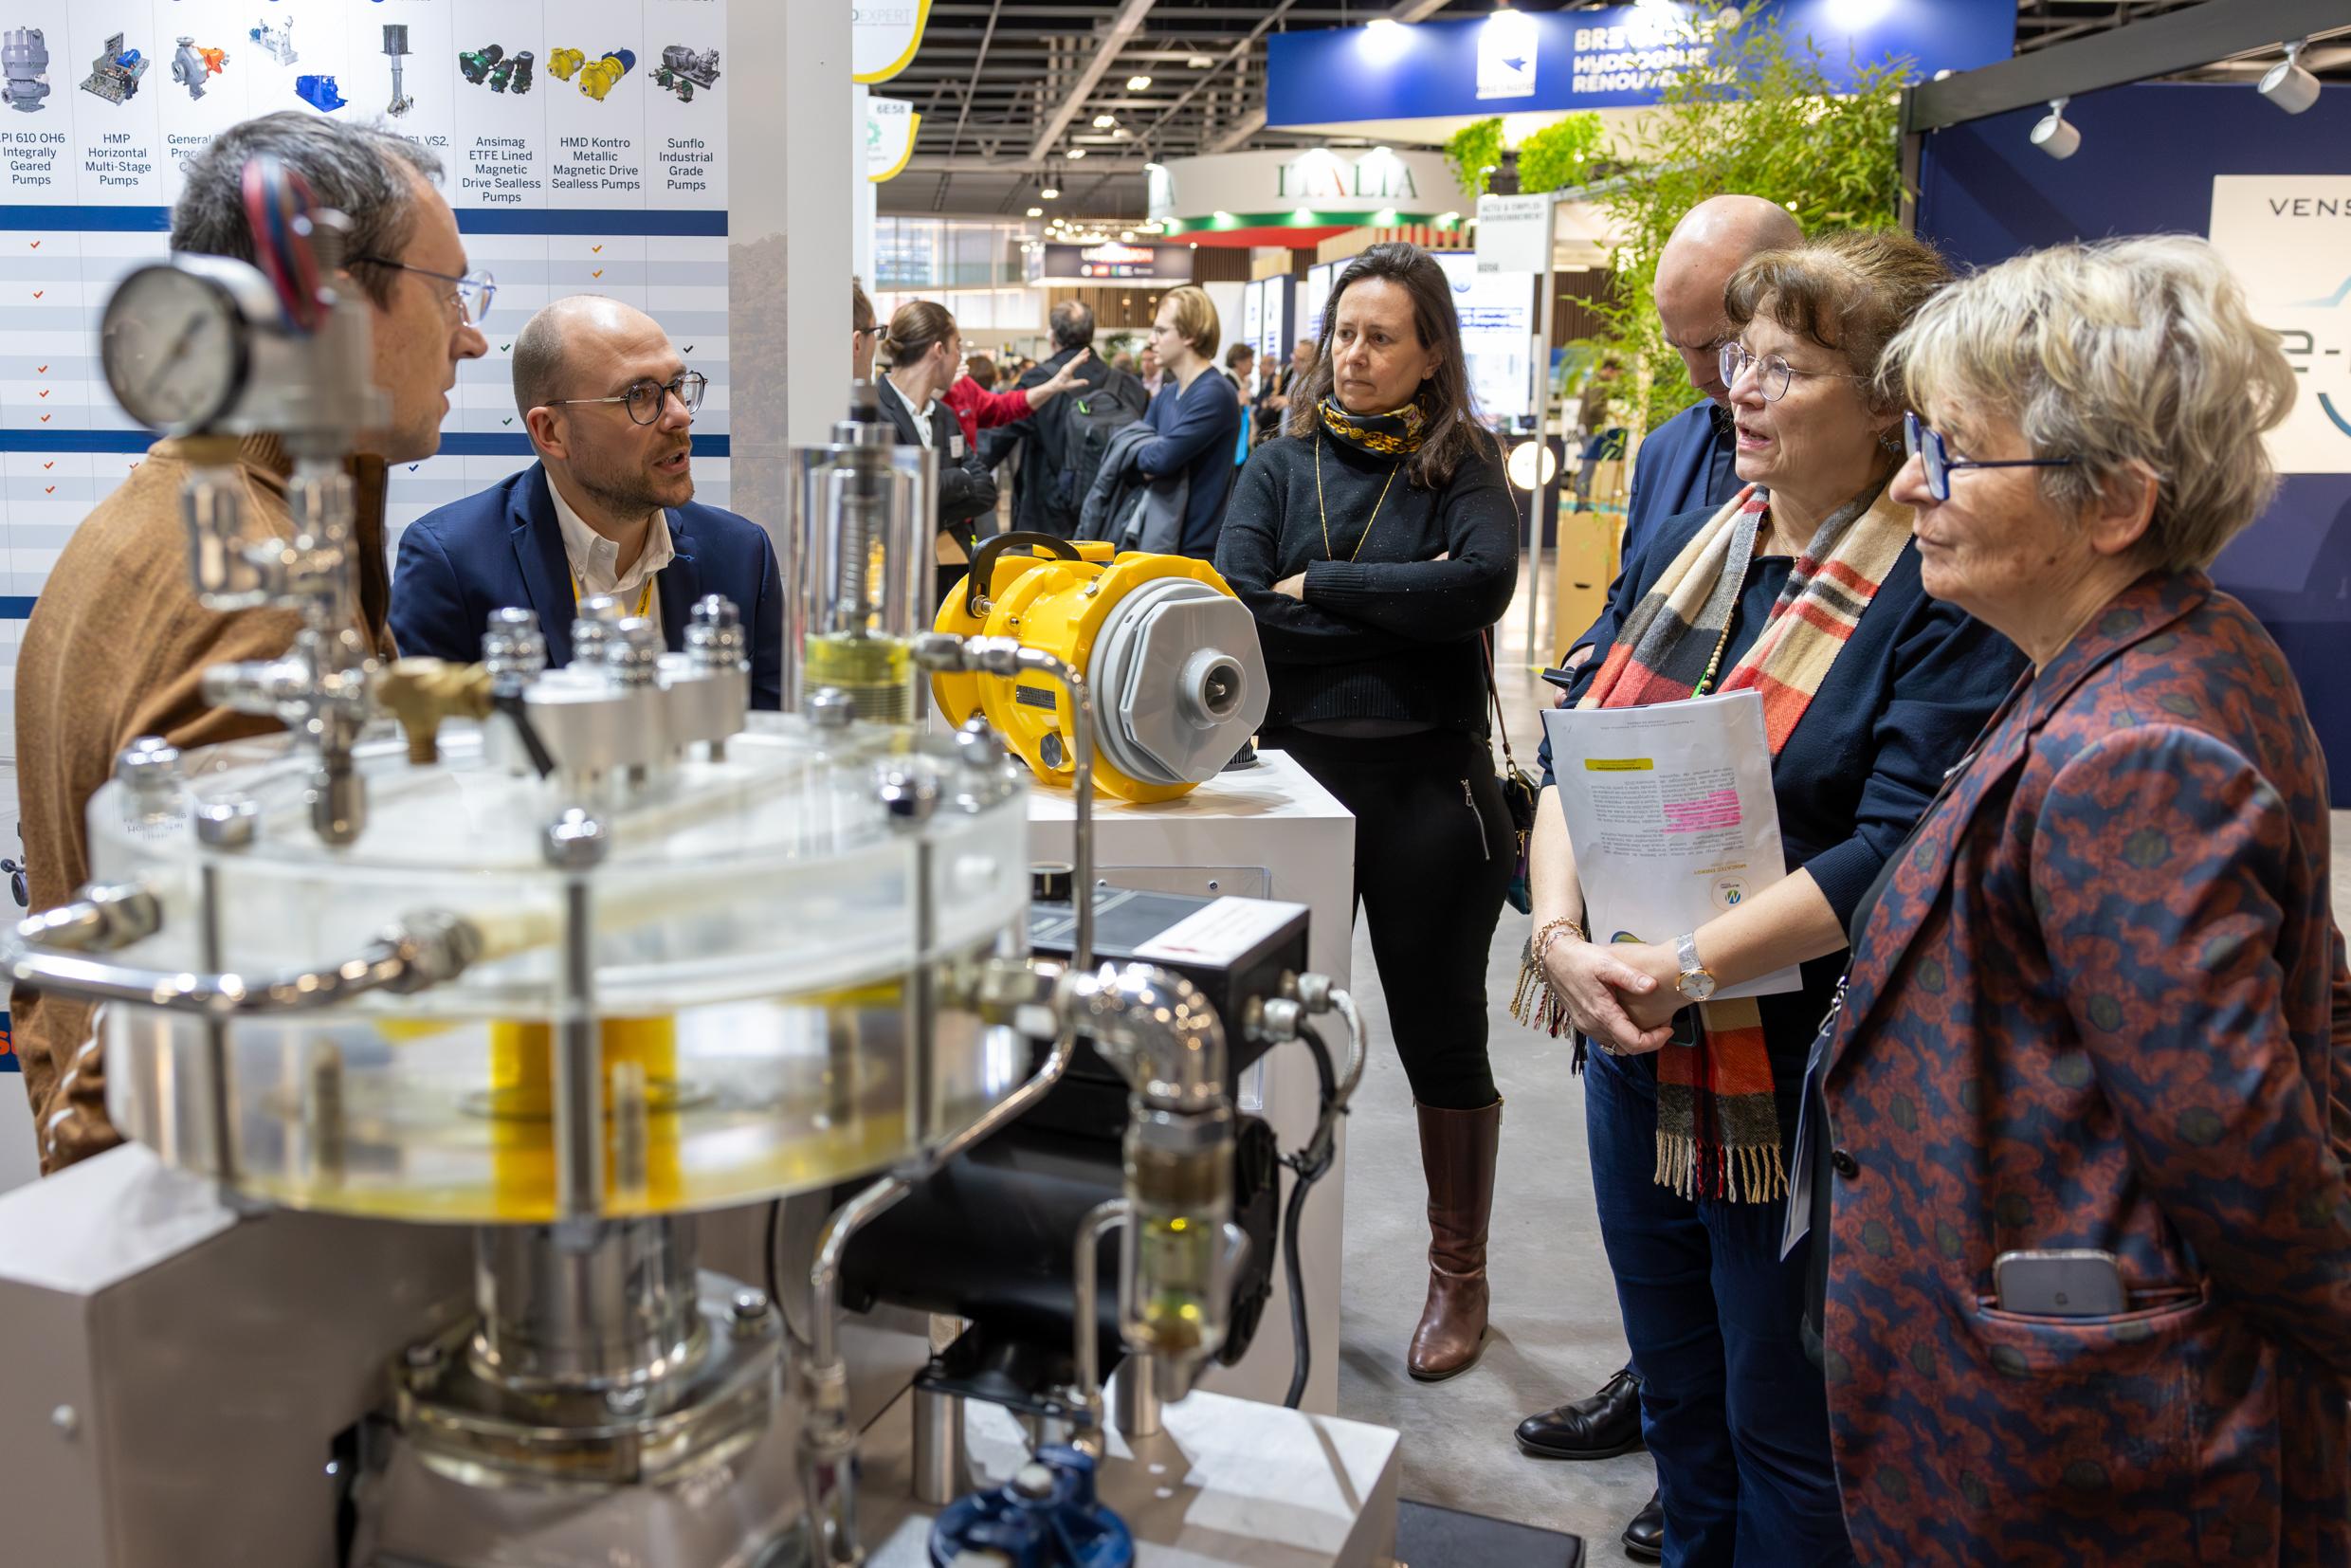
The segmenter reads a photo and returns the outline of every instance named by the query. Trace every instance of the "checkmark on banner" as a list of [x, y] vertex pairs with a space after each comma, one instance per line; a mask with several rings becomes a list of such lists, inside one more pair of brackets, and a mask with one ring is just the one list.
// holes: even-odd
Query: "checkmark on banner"
[[30, 242], [31, 248], [38, 248], [42, 242], [37, 240]]
[[411, 473], [416, 472], [420, 465], [412, 464], [409, 465]]
[[695, 349], [695, 345], [686, 345], [682, 352], [684, 354], [689, 354], [693, 353]]
[[45, 398], [49, 394], [49, 389], [40, 389], [38, 395]]
[[37, 367], [37, 374], [46, 374], [48, 367], [45, 365]]
[[603, 275], [602, 269], [598, 269], [592, 273], [592, 278], [600, 279]]
[[43, 465], [45, 469], [51, 469], [55, 466], [53, 462], [46, 463]]
[[509, 426], [513, 423], [513, 416], [508, 416], [501, 421], [502, 424]]
[[592, 253], [600, 253], [603, 246], [600, 245], [592, 247]]
[[45, 493], [53, 493], [56, 486], [50, 485], [45, 487]]
[[44, 297], [45, 291], [35, 291], [33, 296], [36, 300]]
[[504, 353], [509, 352], [512, 346], [510, 343], [505, 345], [501, 345], [500, 352]]
[[47, 414], [40, 416], [42, 422], [46, 423], [54, 416]]

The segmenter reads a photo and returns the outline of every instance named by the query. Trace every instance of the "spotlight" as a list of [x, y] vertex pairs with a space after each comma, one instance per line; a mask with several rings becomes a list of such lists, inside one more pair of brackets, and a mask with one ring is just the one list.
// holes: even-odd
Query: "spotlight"
[[2063, 110], [2070, 99], [2060, 98], [2050, 100], [2050, 113], [2036, 123], [2031, 132], [2029, 139], [2032, 145], [2053, 158], [2062, 160], [2074, 155], [2079, 149], [2081, 138], [2078, 129], [2063, 119]]
[[1066, 155], [1072, 161], [1084, 158], [1087, 153], [1087, 149], [1074, 145]]
[[1148, 89], [1152, 82], [1152, 78], [1146, 75], [1138, 75], [1129, 78], [1126, 84], [1127, 90], [1133, 92], [1140, 92]]
[[1204, 55], [1192, 55], [1186, 61], [1187, 68], [1198, 70], [1212, 69], [1215, 63], [1212, 57]]
[[2286, 59], [2264, 75], [2257, 87], [2260, 94], [2285, 112], [2295, 115], [2305, 112], [2319, 100], [2321, 83], [2316, 77], [2299, 64], [2299, 56], [2306, 46], [2306, 40], [2286, 44]]
[[1031, 207], [1026, 210], [1026, 216], [1033, 218], [1040, 217], [1044, 214], [1042, 208]]
[[1093, 117], [1092, 123], [1093, 127], [1097, 129], [1108, 129], [1116, 123], [1115, 116], [1106, 113]]
[[1540, 446], [1532, 439], [1519, 445], [1511, 451], [1507, 465], [1507, 472], [1512, 483], [1522, 491], [1534, 488], [1540, 452], [1540, 483], [1549, 484], [1557, 475], [1558, 456], [1547, 445]]
[[1039, 190], [1041, 198], [1048, 200], [1057, 199], [1060, 194], [1059, 189], [1049, 187]]

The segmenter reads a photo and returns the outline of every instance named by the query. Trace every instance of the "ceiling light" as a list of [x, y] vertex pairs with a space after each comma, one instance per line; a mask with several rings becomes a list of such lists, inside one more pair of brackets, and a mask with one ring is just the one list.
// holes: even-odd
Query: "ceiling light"
[[1121, 231], [1121, 238], [1123, 243], [1131, 243], [1135, 241], [1136, 235], [1133, 231]]
[[1411, 50], [1413, 35], [1406, 26], [1391, 18], [1381, 17], [1371, 22], [1363, 32], [1359, 48], [1367, 63], [1376, 65], [1391, 64], [1405, 57]]
[[1107, 129], [1116, 123], [1115, 116], [1106, 113], [1094, 117], [1091, 123], [1096, 129]]
[[1060, 193], [1059, 189], [1048, 187], [1041, 189], [1040, 192], [1041, 199], [1057, 199]]
[[2063, 119], [2063, 111], [2069, 98], [2050, 100], [2050, 113], [2036, 123], [2029, 135], [2031, 144], [2053, 158], [2062, 160], [2074, 155], [2079, 149], [2081, 138], [2078, 129]]
[[1119, 127], [1111, 132], [1111, 140], [1123, 140], [1131, 138], [1131, 134], [1125, 127]]
[[1026, 215], [1031, 218], [1041, 217], [1044, 210], [1040, 208], [1032, 207], [1027, 210]]
[[1081, 159], [1086, 155], [1086, 149], [1081, 146], [1073, 146], [1066, 155], [1071, 161]]
[[2264, 75], [2256, 88], [2260, 94], [2287, 114], [2301, 114], [2319, 101], [2321, 82], [2299, 64], [2299, 57], [2306, 45], [2306, 40], [2286, 45], [2286, 59]]
[[1138, 75], [1129, 78], [1126, 84], [1127, 91], [1136, 92], [1143, 91], [1149, 88], [1152, 82], [1152, 78], [1146, 75]]
[[1214, 62], [1211, 57], [1204, 55], [1193, 55], [1186, 60], [1187, 69], [1209, 69], [1213, 67]]

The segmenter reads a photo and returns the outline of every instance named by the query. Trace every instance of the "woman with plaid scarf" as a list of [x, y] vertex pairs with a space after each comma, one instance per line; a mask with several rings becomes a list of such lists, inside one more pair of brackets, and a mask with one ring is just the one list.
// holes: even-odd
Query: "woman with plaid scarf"
[[[1605, 908], [1587, 912], [1548, 766], [1531, 854], [1536, 927], [1522, 995], [1530, 1023], [1577, 1031], [1597, 1208], [1641, 1385], [1644, 1436], [1656, 1464], [1666, 1521], [1664, 1560], [1675, 1564], [1842, 1564], [1851, 1561], [1832, 1464], [1824, 1386], [1799, 1338], [1807, 1273], [1805, 1245], [1781, 1257], [1787, 1168], [1808, 1048], [1836, 985], [1851, 910], [2025, 665], [2013, 644], [1923, 590], [1909, 511], [1885, 492], [1902, 459], [1901, 410], [1873, 381], [1884, 345], [1950, 274], [1933, 249], [1899, 234], [1835, 233], [1750, 260], [1728, 283], [1722, 373], [1731, 393], [1742, 493], [1722, 508], [1665, 520], [1629, 562], [1572, 698], [1588, 708], [1642, 705], [1749, 687], [1761, 697], [1789, 876], [1692, 931], [1644, 941], [1608, 927]], [[1801, 992], [1709, 1002], [1716, 991], [1800, 963]]]

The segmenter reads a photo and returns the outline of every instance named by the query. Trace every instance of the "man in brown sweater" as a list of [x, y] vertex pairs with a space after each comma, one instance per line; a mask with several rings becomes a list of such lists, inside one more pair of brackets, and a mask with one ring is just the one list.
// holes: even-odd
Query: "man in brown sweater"
[[[291, 647], [301, 623], [295, 611], [265, 609], [221, 614], [202, 609], [191, 588], [179, 496], [190, 467], [176, 441], [161, 441], [75, 531], [37, 601], [19, 655], [16, 686], [19, 784], [31, 906], [36, 912], [68, 901], [88, 877], [85, 807], [131, 738], [155, 734], [184, 749], [278, 729], [274, 721], [209, 705], [199, 688], [203, 668], [221, 662], [279, 657]], [[473, 319], [483, 307], [451, 210], [430, 182], [441, 173], [431, 154], [400, 137], [287, 111], [246, 122], [217, 137], [192, 163], [171, 228], [174, 250], [254, 258], [240, 191], [242, 167], [253, 155], [272, 153], [307, 180], [316, 201], [353, 219], [352, 271], [337, 286], [358, 286], [372, 306], [374, 380], [391, 395], [390, 428], [362, 434], [355, 459], [357, 603], [378, 654], [392, 656], [383, 526], [387, 465], [433, 455], [459, 360], [483, 356], [487, 344]], [[106, 1115], [101, 1049], [89, 1005], [18, 989], [9, 1004], [46, 1174], [119, 1142]], [[273, 437], [246, 440], [238, 457], [248, 518], [284, 520], [290, 462]]]

